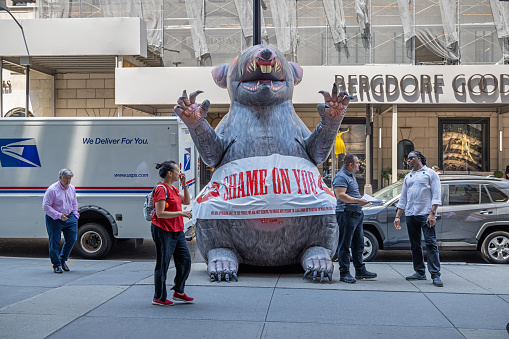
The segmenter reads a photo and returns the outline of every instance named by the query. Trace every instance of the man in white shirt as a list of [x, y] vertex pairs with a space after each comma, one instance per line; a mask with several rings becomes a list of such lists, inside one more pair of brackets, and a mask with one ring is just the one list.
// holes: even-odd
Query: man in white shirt
[[415, 272], [413, 275], [406, 277], [407, 280], [426, 280], [424, 259], [421, 241], [421, 232], [424, 236], [424, 239], [426, 244], [428, 269], [435, 286], [443, 287], [443, 283], [440, 278], [440, 264], [438, 248], [436, 242], [436, 236], [435, 229], [437, 208], [441, 203], [441, 188], [439, 176], [436, 172], [426, 166], [426, 159], [422, 153], [418, 151], [414, 151], [408, 154], [407, 162], [412, 169], [405, 177], [396, 215], [394, 225], [397, 230], [401, 230], [400, 221], [401, 214], [405, 213], [407, 228], [411, 246], [413, 265]]

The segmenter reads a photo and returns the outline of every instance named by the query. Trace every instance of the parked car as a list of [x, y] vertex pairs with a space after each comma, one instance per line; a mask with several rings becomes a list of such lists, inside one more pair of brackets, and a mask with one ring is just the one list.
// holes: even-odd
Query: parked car
[[[509, 264], [509, 181], [470, 175], [440, 175], [442, 204], [438, 209], [436, 228], [437, 244], [441, 250], [475, 250], [480, 252], [484, 260], [490, 263], [503, 264]], [[384, 201], [380, 206], [366, 205], [363, 209], [365, 215], [363, 224], [365, 241], [364, 260], [369, 261], [375, 258], [379, 249], [388, 250], [410, 249], [405, 217], [401, 218], [401, 230], [395, 230], [393, 223], [403, 183], [401, 180], [380, 190], [373, 195], [376, 199]]]

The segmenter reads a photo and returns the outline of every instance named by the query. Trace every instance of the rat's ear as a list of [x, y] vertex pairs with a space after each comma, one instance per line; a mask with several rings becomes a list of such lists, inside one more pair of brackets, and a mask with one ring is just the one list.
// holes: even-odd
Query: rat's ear
[[215, 67], [212, 71], [212, 75], [214, 80], [219, 87], [223, 88], [227, 88], [227, 75], [230, 64], [226, 63], [220, 65]]
[[293, 62], [289, 62], [290, 67], [291, 67], [294, 78], [294, 85], [298, 85], [301, 81], [303, 77], [303, 69], [298, 64]]

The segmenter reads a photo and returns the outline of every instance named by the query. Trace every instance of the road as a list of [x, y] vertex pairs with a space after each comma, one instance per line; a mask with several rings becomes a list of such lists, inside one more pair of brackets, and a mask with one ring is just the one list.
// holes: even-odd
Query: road
[[[48, 258], [48, 250], [47, 239], [0, 239], [0, 256], [13, 257], [21, 257]], [[145, 240], [143, 244], [135, 248], [133, 240], [117, 241], [110, 253], [103, 259], [110, 260], [149, 261], [155, 261], [155, 256], [154, 243], [150, 240]], [[440, 251], [440, 258], [442, 262], [485, 263], [478, 252], [470, 251]], [[387, 251], [381, 250], [373, 262], [411, 262], [411, 256], [410, 251]], [[189, 248], [194, 262], [203, 262], [203, 259], [196, 246], [195, 241], [187, 243]], [[70, 259], [82, 259], [72, 251]]]

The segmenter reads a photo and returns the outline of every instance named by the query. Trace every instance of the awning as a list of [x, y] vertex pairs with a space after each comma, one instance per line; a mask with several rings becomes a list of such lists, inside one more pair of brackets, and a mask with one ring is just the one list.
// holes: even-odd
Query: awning
[[25, 68], [22, 64], [24, 57], [30, 56], [30, 68], [47, 74], [68, 73], [113, 73], [116, 66], [116, 56], [123, 56], [131, 64], [137, 66], [162, 66], [162, 60], [159, 56], [147, 51], [146, 25], [144, 21], [139, 18], [79, 18], [77, 19], [41, 19], [19, 20], [25, 34], [27, 47], [25, 45], [21, 31], [14, 20], [0, 20], [0, 32], [9, 32], [0, 36], [0, 56], [3, 61], [3, 67], [10, 70], [23, 73]]

